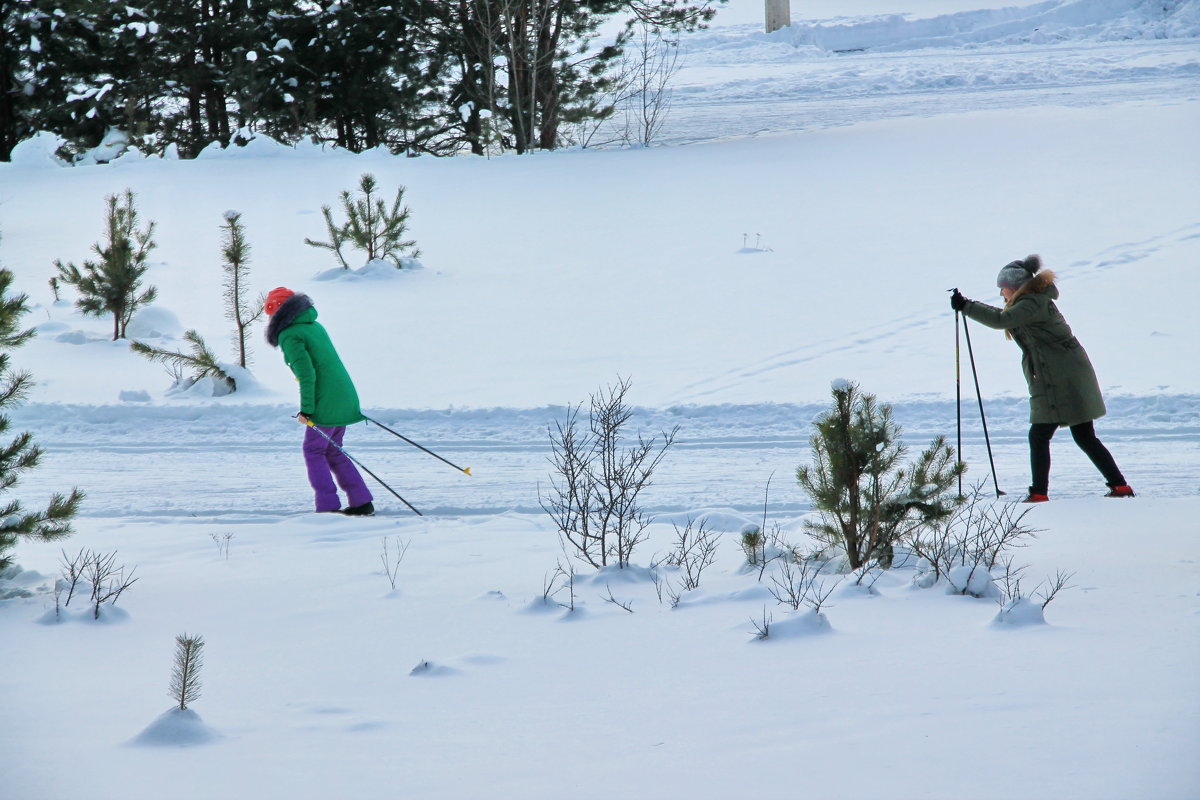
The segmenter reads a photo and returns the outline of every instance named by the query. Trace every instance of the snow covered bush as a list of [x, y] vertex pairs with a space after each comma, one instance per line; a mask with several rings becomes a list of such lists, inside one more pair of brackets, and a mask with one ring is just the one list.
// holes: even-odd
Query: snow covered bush
[[156, 246], [153, 237], [155, 224], [152, 220], [146, 228], [139, 230], [139, 219], [132, 190], [127, 189], [122, 197], [112, 195], [107, 198], [106, 244], [95, 243], [92, 248], [100, 260], [84, 262], [82, 268], [70, 262], [54, 261], [60, 283], [74, 287], [79, 294], [76, 306], [85, 315], [101, 317], [111, 313], [113, 319], [113, 341], [126, 337], [126, 327], [137, 310], [153, 302], [157, 294], [155, 286], [141, 292], [141, 282], [148, 268], [148, 255]]
[[1044, 609], [1064, 590], [1069, 588], [1068, 583], [1073, 574], [1059, 571], [1054, 578], [1043, 581], [1029, 597], [1024, 594], [1019, 577], [1014, 580], [1005, 581], [1000, 598], [1001, 609], [993, 620], [993, 625], [1005, 627], [1018, 627], [1032, 625], [1045, 624]]
[[72, 601], [77, 597], [83, 598], [86, 587], [91, 587], [87, 594], [88, 616], [93, 620], [100, 620], [103, 613], [113, 610], [117, 601], [139, 578], [132, 577], [136, 567], [126, 572], [126, 566], [116, 564], [116, 551], [106, 554], [84, 548], [72, 557], [62, 552], [60, 577], [56, 580], [54, 590], [55, 607], [52, 620], [47, 614], [47, 621], [62, 622]]
[[[26, 512], [19, 499], [0, 504], [0, 571], [11, 564], [10, 552], [21, 537], [48, 541], [68, 536], [71, 532], [70, 521], [77, 512], [84, 494], [75, 488], [69, 495], [53, 494], [45, 511]], [[26, 295], [9, 295], [13, 273], [0, 267], [0, 409], [18, 404], [25, 396], [32, 382], [32, 376], [26, 372], [15, 372], [10, 368], [8, 351], [21, 346], [34, 336], [34, 330], [20, 330], [21, 317], [28, 311]], [[32, 433], [23, 432], [7, 443], [0, 442], [0, 496], [6, 492], [18, 482], [22, 473], [36, 467], [43, 451], [33, 443]], [[0, 412], [0, 437], [8, 432], [11, 420]]]
[[811, 499], [820, 519], [806, 521], [806, 529], [820, 540], [843, 549], [852, 571], [874, 562], [886, 568], [891, 566], [894, 545], [905, 537], [944, 520], [952, 514], [958, 500], [948, 492], [966, 467], [939, 435], [914, 463], [902, 464], [907, 449], [900, 439], [901, 429], [892, 419], [890, 405], [879, 405], [873, 395], [861, 393], [855, 383], [838, 380], [832, 387], [833, 407], [815, 421], [816, 432], [811, 439], [813, 464], [797, 469], [797, 479]]
[[613, 564], [621, 568], [628, 566], [635, 547], [645, 540], [650, 520], [639, 505], [639, 494], [651, 484], [653, 473], [674, 441], [679, 428], [661, 432], [661, 445], [657, 436], [646, 439], [638, 432], [634, 443], [626, 448], [627, 427], [633, 413], [625, 399], [631, 384], [627, 379], [618, 379], [618, 383], [591, 396], [588, 428], [584, 432], [578, 423], [579, 405], [568, 407], [565, 418], [550, 429], [552, 475], [549, 488], [540, 499], [541, 506], [554, 520], [565, 550], [579, 560], [597, 568]]
[[407, 231], [410, 208], [402, 205], [405, 187], [399, 187], [390, 209], [381, 198], [376, 196], [377, 182], [373, 175], [365, 174], [360, 177], [359, 196], [354, 198], [349, 191], [342, 191], [340, 198], [347, 220], [340, 224], [334, 222], [330, 206], [322, 206], [330, 242], [320, 242], [306, 238], [305, 243], [311, 246], [329, 250], [335, 254], [343, 269], [351, 269], [343, 253], [343, 248], [347, 243], [366, 253], [366, 264], [381, 258], [391, 261], [396, 268], [401, 269], [404, 254], [417, 259], [421, 253], [415, 247], [415, 240], [403, 240]]
[[1023, 521], [1032, 508], [1008, 503], [997, 503], [986, 497], [981, 484], [976, 484], [964, 501], [942, 525], [919, 529], [905, 540], [918, 560], [918, 571], [915, 580], [919, 586], [931, 586], [950, 576], [956, 570], [978, 566], [988, 573], [1000, 566], [1011, 565], [1010, 550], [1025, 546], [1027, 540], [1038, 532]]

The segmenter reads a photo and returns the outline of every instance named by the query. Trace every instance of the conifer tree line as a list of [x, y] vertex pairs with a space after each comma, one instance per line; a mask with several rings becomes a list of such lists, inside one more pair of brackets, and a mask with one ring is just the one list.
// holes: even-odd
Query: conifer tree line
[[[704, 26], [721, 0], [133, 0], [117, 3], [88, 0], [8, 0], [0, 6], [0, 158], [8, 161], [14, 146], [38, 131], [56, 132], [77, 152], [96, 146], [110, 129], [122, 130], [143, 153], [162, 153], [173, 147], [187, 159], [215, 141], [227, 146], [244, 129], [290, 144], [310, 138], [354, 151], [383, 146], [395, 153], [526, 152], [572, 144], [572, 127], [613, 113], [605, 94], [613, 79], [611, 69], [634, 30], [679, 31]], [[602, 24], [626, 24], [612, 44], [596, 46]]]

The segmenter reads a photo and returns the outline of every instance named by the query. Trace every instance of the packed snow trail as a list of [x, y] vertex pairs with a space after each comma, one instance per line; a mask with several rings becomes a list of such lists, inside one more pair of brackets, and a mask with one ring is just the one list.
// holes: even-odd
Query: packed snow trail
[[[76, 485], [89, 493], [82, 513], [97, 517], [146, 516], [254, 519], [309, 511], [312, 502], [300, 451], [301, 431], [285, 407], [151, 406], [33, 406], [20, 410], [13, 422], [37, 431], [36, 441], [47, 450], [42, 466], [21, 482], [21, 496], [30, 501]], [[548, 430], [562, 408], [445, 411], [367, 410], [370, 415], [472, 471], [469, 478], [371, 425], [350, 427], [345, 448], [426, 515], [449, 515], [536, 512], [550, 476]], [[662, 410], [638, 409], [634, 422], [647, 436], [680, 424], [678, 439], [643, 498], [649, 512], [670, 514], [701, 508], [728, 508], [761, 514], [768, 479], [767, 511], [793, 515], [808, 510], [807, 499], [795, 484], [794, 469], [810, 460], [811, 421], [826, 409], [813, 405], [693, 406]], [[1200, 397], [1186, 395], [1156, 398], [1108, 398], [1110, 414], [1098, 422], [1098, 431], [1141, 496], [1194, 496], [1200, 484]], [[984, 400], [1000, 488], [1014, 496], [1027, 485], [1026, 399]], [[1097, 474], [1065, 432], [1053, 442], [1052, 498], [1098, 496], [1104, 489]], [[939, 434], [956, 443], [954, 402], [894, 404], [911, 456]], [[986, 450], [973, 394], [963, 389], [963, 451], [969, 467], [966, 483], [991, 485]], [[383, 514], [409, 514], [384, 489], [368, 479]], [[121, 468], [121, 481], [110, 479], [115, 465]]]

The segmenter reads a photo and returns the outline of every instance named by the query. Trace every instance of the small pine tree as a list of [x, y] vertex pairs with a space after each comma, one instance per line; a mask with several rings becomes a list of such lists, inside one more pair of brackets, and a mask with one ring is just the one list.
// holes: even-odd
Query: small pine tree
[[960, 499], [947, 493], [966, 468], [940, 435], [912, 464], [901, 463], [907, 451], [900, 439], [901, 429], [892, 419], [890, 405], [879, 405], [873, 395], [860, 393], [856, 384], [846, 382], [833, 386], [833, 408], [817, 419], [811, 443], [814, 464], [797, 469], [797, 480], [810, 497], [820, 519], [806, 522], [806, 528], [822, 540], [845, 549], [851, 570], [875, 562], [886, 568], [891, 566], [893, 546], [906, 535], [949, 518]]
[[144, 230], [138, 230], [139, 220], [132, 193], [128, 188], [120, 199], [115, 195], [107, 197], [107, 243], [92, 245], [99, 261], [85, 261], [82, 269], [71, 263], [55, 262], [60, 282], [74, 287], [81, 294], [75, 305], [84, 314], [94, 316], [113, 315], [113, 341], [125, 337], [126, 327], [137, 309], [152, 302], [158, 293], [153, 285], [141, 293], [141, 282], [148, 268], [148, 254], [156, 245], [153, 240], [154, 222], [150, 222]]
[[305, 244], [334, 252], [344, 269], [350, 268], [342, 252], [343, 247], [347, 242], [366, 253], [368, 261], [379, 259], [390, 259], [397, 268], [401, 267], [400, 258], [407, 250], [412, 258], [419, 257], [420, 253], [415, 247], [415, 241], [403, 239], [407, 229], [410, 209], [402, 204], [405, 187], [399, 187], [390, 210], [381, 198], [376, 197], [377, 182], [373, 175], [365, 174], [360, 177], [359, 198], [354, 198], [349, 191], [342, 191], [340, 198], [348, 220], [340, 225], [335, 224], [330, 206], [323, 206], [322, 211], [330, 238], [330, 242], [319, 242], [306, 238]]
[[189, 386], [204, 377], [210, 376], [220, 381], [224, 381], [230, 393], [236, 390], [236, 383], [234, 378], [226, 373], [218, 363], [216, 354], [211, 351], [197, 331], [189, 329], [182, 338], [191, 345], [192, 353], [174, 352], [153, 347], [141, 342], [133, 341], [130, 346], [134, 352], [144, 356], [152, 361], [178, 367], [182, 370], [191, 369], [194, 373], [187, 384]]
[[[0, 570], [9, 566], [12, 560], [9, 554], [21, 537], [49, 541], [69, 536], [71, 532], [70, 521], [76, 514], [84, 494], [75, 488], [69, 495], [53, 494], [46, 511], [26, 513], [20, 501], [15, 499], [0, 506]], [[10, 368], [8, 351], [26, 343], [35, 334], [32, 329], [20, 330], [20, 319], [28, 310], [25, 295], [8, 295], [14, 276], [9, 270], [0, 268], [0, 408], [19, 404], [32, 384], [32, 376], [26, 372], [15, 372]], [[24, 432], [7, 444], [0, 443], [0, 494], [6, 492], [18, 483], [22, 472], [36, 467], [43, 451], [32, 442], [32, 433]], [[0, 437], [8, 432], [10, 421], [6, 415], [0, 414]]]
[[224, 287], [224, 296], [226, 307], [226, 317], [236, 326], [233, 338], [239, 366], [247, 369], [250, 359], [248, 344], [250, 326], [264, 314], [264, 303], [260, 298], [252, 306], [247, 304], [250, 248], [245, 238], [245, 232], [240, 212], [230, 211], [225, 214], [226, 225], [222, 226], [223, 234], [222, 254], [226, 276]]
[[170, 696], [178, 703], [179, 710], [187, 710], [187, 704], [199, 699], [202, 686], [199, 676], [203, 663], [204, 639], [200, 636], [190, 636], [185, 633], [176, 637], [176, 648], [169, 692]]

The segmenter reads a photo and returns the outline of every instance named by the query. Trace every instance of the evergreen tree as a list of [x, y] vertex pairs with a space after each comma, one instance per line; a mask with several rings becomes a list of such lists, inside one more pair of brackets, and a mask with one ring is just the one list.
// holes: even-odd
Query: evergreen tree
[[249, 327], [264, 314], [264, 303], [261, 297], [252, 305], [248, 304], [249, 246], [246, 240], [240, 212], [228, 211], [225, 216], [226, 223], [223, 227], [223, 268], [225, 272], [224, 296], [227, 318], [235, 324], [234, 342], [240, 367], [247, 368], [250, 360], [248, 345]]
[[[54, 494], [45, 511], [26, 512], [20, 500], [14, 499], [0, 505], [0, 571], [12, 563], [10, 553], [21, 537], [50, 541], [68, 536], [71, 532], [70, 521], [78, 511], [83, 495], [77, 488], [68, 495]], [[14, 372], [10, 366], [9, 351], [21, 346], [35, 334], [32, 329], [20, 330], [20, 319], [27, 311], [27, 296], [8, 294], [14, 277], [9, 270], [0, 268], [0, 409], [16, 405], [24, 398], [33, 381], [29, 372]], [[25, 431], [6, 444], [0, 442], [0, 495], [11, 491], [19, 482], [21, 473], [36, 467], [43, 451], [33, 443], [32, 434]], [[0, 412], [0, 436], [7, 434], [11, 423], [7, 416]]]
[[907, 451], [900, 438], [901, 429], [892, 419], [890, 405], [879, 405], [873, 395], [860, 393], [856, 384], [846, 383], [833, 386], [833, 407], [814, 422], [816, 430], [811, 440], [813, 464], [798, 468], [797, 477], [819, 514], [819, 520], [806, 522], [807, 529], [822, 540], [845, 550], [851, 570], [874, 563], [890, 568], [893, 546], [908, 534], [947, 519], [960, 501], [947, 493], [965, 469], [965, 464], [955, 460], [955, 452], [939, 435], [912, 465], [901, 463]]
[[104, 49], [94, 21], [94, 4], [83, 0], [27, 0], [0, 4], [0, 87], [0, 162], [9, 160], [13, 147], [40, 130], [52, 131], [68, 139], [95, 139], [95, 144], [104, 130], [104, 121], [88, 116], [80, 106], [81, 81], [97, 73], [97, 54]]
[[83, 313], [94, 316], [113, 315], [113, 341], [125, 337], [126, 326], [137, 309], [154, 301], [157, 294], [155, 286], [141, 292], [141, 281], [148, 268], [148, 254], [156, 246], [153, 240], [154, 221], [143, 230], [138, 230], [139, 220], [132, 192], [127, 189], [122, 198], [112, 195], [107, 198], [107, 243], [92, 245], [99, 261], [85, 261], [82, 268], [55, 260], [61, 283], [72, 286], [81, 294], [75, 305]]

